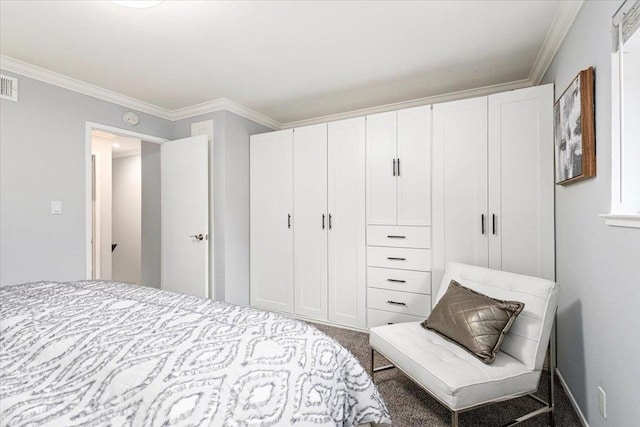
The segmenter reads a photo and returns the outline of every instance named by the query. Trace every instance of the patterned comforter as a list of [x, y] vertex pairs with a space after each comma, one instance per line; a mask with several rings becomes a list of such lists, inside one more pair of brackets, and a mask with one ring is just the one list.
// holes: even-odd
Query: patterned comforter
[[13, 426], [32, 425], [68, 426], [120, 425], [147, 426], [174, 425], [194, 426], [353, 425], [390, 422], [389, 413], [375, 386], [355, 357], [333, 340], [307, 324], [268, 312], [144, 287], [108, 282], [85, 281], [64, 283], [38, 282], [0, 288], [0, 424]]

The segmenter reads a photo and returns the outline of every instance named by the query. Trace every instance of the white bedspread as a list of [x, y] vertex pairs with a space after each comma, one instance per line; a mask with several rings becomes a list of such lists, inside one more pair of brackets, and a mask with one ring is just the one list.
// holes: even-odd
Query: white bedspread
[[268, 312], [138, 286], [107, 282], [38, 282], [0, 288], [0, 424], [4, 426], [41, 425], [59, 426], [100, 425], [158, 426], [163, 425], [263, 426], [278, 425], [353, 425], [390, 422], [389, 413], [375, 386], [356, 358], [333, 340], [307, 324]]

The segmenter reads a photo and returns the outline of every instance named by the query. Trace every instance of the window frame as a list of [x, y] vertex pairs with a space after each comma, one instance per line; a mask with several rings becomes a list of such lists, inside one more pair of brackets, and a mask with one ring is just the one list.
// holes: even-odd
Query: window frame
[[[626, 204], [624, 199], [622, 170], [624, 162], [624, 76], [623, 47], [624, 43], [623, 34], [623, 18], [635, 6], [640, 7], [640, 0], [626, 0], [613, 16], [612, 40], [613, 38], [611, 61], [611, 152], [612, 159], [611, 180], [611, 202], [610, 213], [601, 215], [607, 225], [614, 226], [640, 228], [640, 211], [635, 211]], [[636, 28], [632, 37], [638, 37], [640, 30]]]

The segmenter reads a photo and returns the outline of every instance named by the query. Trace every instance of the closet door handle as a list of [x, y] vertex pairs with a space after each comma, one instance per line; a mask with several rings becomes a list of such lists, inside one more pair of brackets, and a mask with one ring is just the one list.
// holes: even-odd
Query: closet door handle
[[328, 227], [330, 231], [332, 228], [332, 214], [329, 214], [328, 217]]
[[288, 228], [290, 229], [291, 227], [291, 214], [288, 214], [287, 223]]
[[392, 300], [388, 300], [387, 303], [397, 305], [406, 306], [406, 303], [393, 301]]
[[324, 231], [325, 227], [325, 214], [322, 214], [322, 228]]
[[483, 214], [481, 214], [481, 234], [484, 235], [485, 235], [485, 215]]
[[406, 261], [406, 258], [396, 257], [387, 257], [388, 260], [395, 260], [402, 261]]
[[406, 283], [406, 281], [405, 280], [391, 279], [387, 279], [387, 281], [397, 283]]
[[400, 176], [401, 175], [400, 168], [400, 160], [398, 157], [397, 162], [397, 176]]
[[406, 238], [406, 236], [400, 235], [387, 235], [388, 238], [395, 238], [402, 239]]
[[495, 235], [496, 235], [496, 215], [494, 214], [492, 214], [492, 234]]
[[394, 158], [392, 162], [393, 162], [393, 176], [396, 176], [396, 159]]

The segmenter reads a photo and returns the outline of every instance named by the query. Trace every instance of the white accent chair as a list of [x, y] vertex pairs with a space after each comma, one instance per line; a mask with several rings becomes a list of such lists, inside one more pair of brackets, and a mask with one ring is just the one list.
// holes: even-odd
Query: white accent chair
[[[507, 334], [494, 362], [488, 366], [461, 347], [422, 327], [419, 322], [401, 323], [370, 328], [371, 364], [371, 377], [376, 372], [396, 367], [402, 371], [419, 386], [451, 411], [451, 426], [458, 427], [458, 414], [486, 405], [527, 395], [545, 406], [505, 424], [512, 426], [539, 415], [547, 413], [549, 425], [554, 426], [554, 385], [555, 355], [554, 340], [550, 338], [557, 306], [559, 287], [556, 283], [548, 280], [458, 263], [448, 263], [434, 306], [445, 293], [452, 278], [467, 287], [494, 298], [524, 302], [525, 306]], [[548, 354], [549, 398], [548, 402], [532, 394], [537, 391], [543, 368], [545, 353]], [[374, 350], [390, 361], [391, 365], [373, 369]]]

